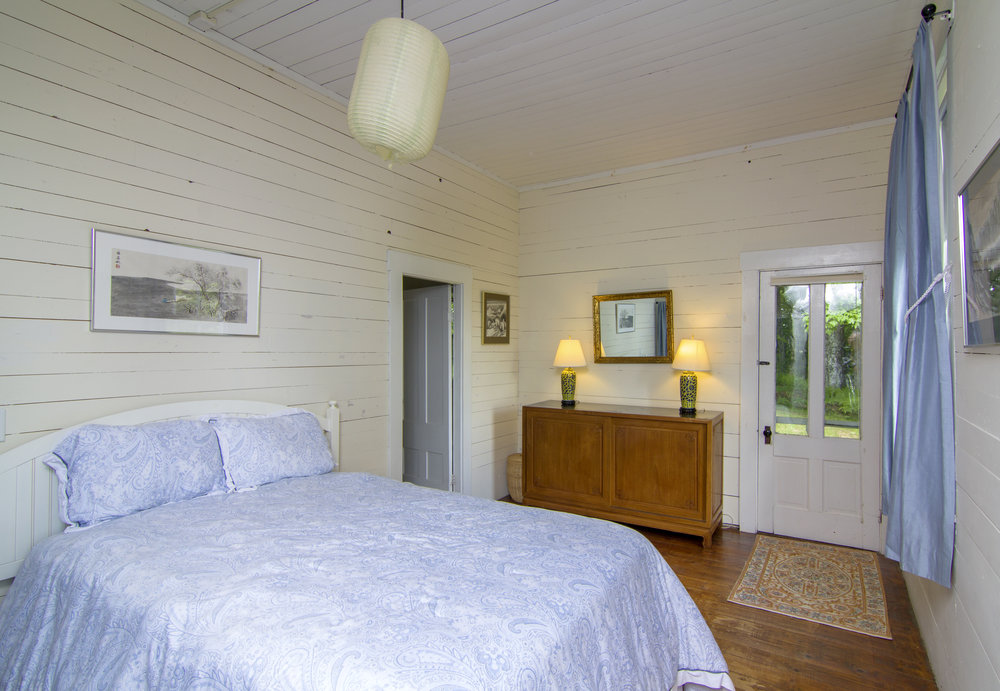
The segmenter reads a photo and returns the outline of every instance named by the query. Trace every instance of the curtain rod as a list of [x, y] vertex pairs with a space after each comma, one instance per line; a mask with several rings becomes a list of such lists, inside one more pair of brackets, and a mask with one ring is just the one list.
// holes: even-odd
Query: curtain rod
[[924, 21], [928, 23], [938, 16], [950, 20], [952, 11], [948, 9], [944, 10], [938, 11], [935, 4], [931, 3], [924, 6], [921, 11], [921, 15]]
[[[952, 12], [951, 10], [944, 10], [938, 11], [936, 5], [932, 3], [924, 6], [921, 10], [921, 15], [924, 22], [929, 23], [938, 16], [942, 18], [950, 21]], [[911, 65], [904, 90], [904, 93], [908, 92], [912, 82], [913, 70], [913, 66]]]

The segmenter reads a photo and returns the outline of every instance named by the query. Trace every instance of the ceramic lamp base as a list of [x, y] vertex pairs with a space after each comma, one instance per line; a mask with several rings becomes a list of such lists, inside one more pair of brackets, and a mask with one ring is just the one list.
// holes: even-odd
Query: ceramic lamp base
[[680, 377], [680, 390], [681, 406], [679, 410], [681, 415], [692, 415], [696, 414], [697, 379], [694, 371], [683, 371]]
[[572, 368], [568, 367], [561, 372], [561, 377], [562, 400], [561, 405], [564, 407], [570, 407], [575, 406], [576, 401], [574, 401], [576, 381], [576, 373]]

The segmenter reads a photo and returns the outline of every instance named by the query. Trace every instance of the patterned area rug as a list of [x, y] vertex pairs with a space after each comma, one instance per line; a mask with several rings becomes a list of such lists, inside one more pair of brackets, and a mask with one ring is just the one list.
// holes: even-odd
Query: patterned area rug
[[759, 534], [754, 549], [729, 597], [731, 602], [890, 640], [884, 592], [876, 553], [861, 550]]

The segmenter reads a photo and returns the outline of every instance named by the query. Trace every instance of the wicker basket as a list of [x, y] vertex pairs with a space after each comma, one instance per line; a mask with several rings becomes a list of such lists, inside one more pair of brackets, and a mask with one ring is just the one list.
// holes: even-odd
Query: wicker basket
[[509, 495], [513, 501], [519, 504], [523, 502], [523, 462], [521, 453], [515, 453], [509, 455], [507, 459], [507, 482]]

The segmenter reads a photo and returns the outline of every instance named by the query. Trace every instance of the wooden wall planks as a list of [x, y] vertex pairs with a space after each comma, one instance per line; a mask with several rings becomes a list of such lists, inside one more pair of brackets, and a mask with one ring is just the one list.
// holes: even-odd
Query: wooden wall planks
[[[504, 496], [504, 460], [516, 445], [517, 334], [518, 196], [515, 190], [436, 152], [418, 163], [389, 170], [348, 137], [343, 106], [218, 45], [131, 0], [90, 2], [14, 0], [0, 9], [0, 80], [4, 83], [0, 135], [0, 404], [7, 408], [7, 449], [52, 429], [133, 407], [196, 398], [259, 398], [321, 411], [326, 399], [337, 399], [341, 404], [343, 469], [387, 472], [389, 353], [387, 250], [398, 249], [471, 266], [474, 278], [467, 319], [473, 344], [473, 487], [478, 494]], [[262, 257], [261, 334], [259, 338], [103, 333], [89, 331], [90, 229], [94, 227]], [[479, 294], [483, 289], [512, 294], [514, 339], [509, 347], [479, 345]]]
[[740, 252], [879, 240], [882, 236], [890, 125], [883, 123], [873, 126], [635, 172], [521, 192], [521, 326], [520, 399], [522, 404], [559, 397], [559, 371], [549, 366], [559, 339], [571, 336], [581, 339], [589, 365], [578, 370], [577, 396], [582, 400], [671, 407], [679, 405], [679, 375], [668, 365], [593, 364], [591, 298], [597, 294], [662, 289], [673, 289], [675, 340], [691, 336], [706, 340], [712, 371], [699, 376], [698, 406], [725, 412], [724, 522], [738, 522], [739, 467], [741, 279]]

